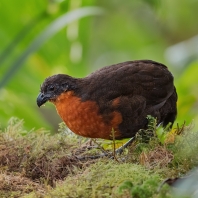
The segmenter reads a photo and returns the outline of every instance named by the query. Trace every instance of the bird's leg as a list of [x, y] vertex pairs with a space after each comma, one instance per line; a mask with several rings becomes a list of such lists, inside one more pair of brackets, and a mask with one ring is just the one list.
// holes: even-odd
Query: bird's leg
[[112, 134], [113, 148], [113, 156], [116, 161], [119, 162], [119, 161], [116, 156], [116, 150], [115, 137], [115, 132], [116, 132], [113, 127], [111, 132]]
[[90, 138], [90, 139], [81, 144], [80, 142], [80, 148], [83, 149], [90, 149], [95, 148], [97, 147], [93, 144], [97, 141], [94, 139]]
[[132, 143], [135, 139], [135, 137], [131, 137], [133, 138], [129, 139], [129, 141], [127, 141], [124, 145], [119, 148], [115, 150], [116, 154], [122, 154], [125, 148], [126, 148], [132, 144]]
[[104, 154], [107, 154], [107, 151], [102, 147], [100, 142], [97, 142], [97, 139], [92, 139], [94, 142], [98, 147]]
[[101, 146], [101, 142], [97, 141], [97, 139], [93, 138], [90, 139], [81, 145], [81, 148], [84, 149], [88, 149], [88, 150], [96, 148], [94, 149], [100, 149], [100, 152], [101, 150], [103, 154], [108, 155], [108, 152]]

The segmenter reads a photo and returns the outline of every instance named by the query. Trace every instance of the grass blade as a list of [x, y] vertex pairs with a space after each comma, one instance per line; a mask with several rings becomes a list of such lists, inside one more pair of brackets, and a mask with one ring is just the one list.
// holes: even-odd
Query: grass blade
[[15, 73], [19, 70], [23, 63], [29, 56], [31, 54], [37, 50], [49, 39], [64, 27], [70, 23], [83, 17], [95, 15], [99, 15], [103, 13], [102, 9], [98, 7], [83, 7], [67, 13], [61, 16], [55, 20], [42, 31], [33, 41], [21, 55], [14, 62], [8, 70], [1, 81], [0, 82], [0, 88], [4, 87]]

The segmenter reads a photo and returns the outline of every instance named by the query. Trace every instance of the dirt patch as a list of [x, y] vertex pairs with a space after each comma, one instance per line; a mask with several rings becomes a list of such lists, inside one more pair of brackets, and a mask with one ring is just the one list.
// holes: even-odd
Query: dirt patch
[[88, 162], [92, 163], [93, 160], [86, 159], [85, 158], [83, 162], [77, 158], [74, 151], [79, 147], [75, 138], [68, 136], [68, 134], [61, 134], [51, 135], [45, 131], [40, 130], [25, 134], [24, 137], [21, 133], [21, 125], [17, 122], [13, 122], [4, 132], [0, 133], [0, 171], [5, 173], [5, 171], [10, 173], [10, 177], [18, 173], [24, 178], [27, 178], [42, 184], [44, 183], [54, 187], [57, 180], [63, 180], [68, 174], [72, 174], [74, 169], [81, 169], [86, 162], [86, 167], [89, 163]]
[[37, 181], [38, 182], [34, 181], [34, 182], [30, 179], [23, 176], [18, 173], [14, 175], [14, 172], [13, 174], [7, 173], [1, 173], [0, 176], [0, 190], [3, 191], [7, 192], [8, 191], [20, 191], [22, 194], [31, 192], [32, 191], [37, 191], [41, 193], [45, 192], [44, 191], [44, 186], [43, 186]]

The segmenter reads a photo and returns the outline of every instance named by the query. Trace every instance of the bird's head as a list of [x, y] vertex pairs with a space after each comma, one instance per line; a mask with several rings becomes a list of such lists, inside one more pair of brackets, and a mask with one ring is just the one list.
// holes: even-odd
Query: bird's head
[[45, 80], [41, 86], [40, 92], [37, 98], [37, 104], [39, 107], [46, 103], [48, 101], [55, 101], [59, 95], [66, 91], [73, 90], [76, 88], [76, 79], [64, 74], [56, 74], [58, 75], [54, 75], [47, 78]]

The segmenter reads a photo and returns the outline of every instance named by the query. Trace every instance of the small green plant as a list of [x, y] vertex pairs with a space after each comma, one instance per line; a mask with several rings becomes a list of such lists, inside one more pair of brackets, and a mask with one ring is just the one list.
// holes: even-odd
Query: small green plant
[[138, 139], [138, 141], [144, 143], [148, 143], [150, 140], [154, 135], [156, 131], [157, 124], [157, 120], [153, 117], [150, 115], [148, 115], [147, 118], [148, 122], [147, 129], [140, 129], [136, 135], [136, 139]]
[[163, 145], [164, 145], [167, 137], [169, 133], [170, 131], [171, 133], [171, 123], [170, 123], [165, 127], [160, 124], [161, 125], [157, 125], [157, 119], [153, 117], [150, 115], [147, 116], [148, 124], [148, 128], [144, 130], [140, 129], [137, 135], [140, 142], [140, 140], [143, 142], [144, 142], [148, 143], [153, 137], [157, 137], [157, 140]]
[[170, 129], [171, 123], [170, 123], [165, 127], [164, 128], [161, 124], [160, 126], [156, 128], [156, 132], [155, 133], [159, 141], [162, 145], [164, 145], [168, 134], [170, 131]]

